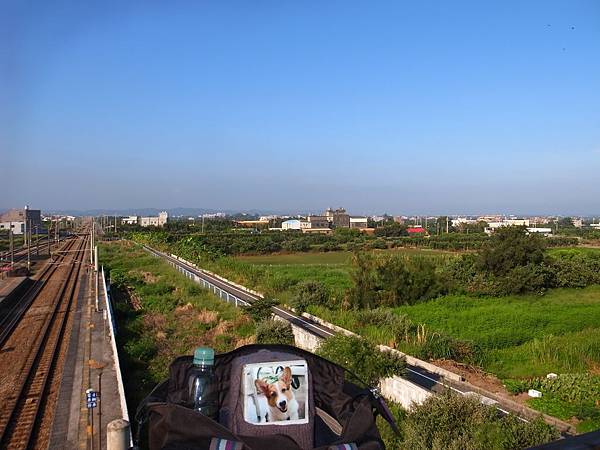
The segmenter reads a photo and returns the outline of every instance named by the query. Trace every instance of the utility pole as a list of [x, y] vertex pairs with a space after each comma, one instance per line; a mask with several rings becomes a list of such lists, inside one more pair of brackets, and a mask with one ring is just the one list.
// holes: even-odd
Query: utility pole
[[9, 234], [10, 257], [11, 270], [15, 269], [14, 268], [14, 244], [12, 227], [12, 223], [10, 223]]
[[201, 231], [203, 235], [204, 232], [204, 213], [202, 216], [202, 224]]
[[[25, 227], [27, 228], [26, 235], [26, 239], [28, 240], [27, 249], [27, 271], [29, 276], [30, 267], [31, 265], [30, 250], [30, 244], [29, 246], [30, 239], [31, 238], [27, 239], [27, 235], [28, 231], [30, 234], [30, 225], [29, 227]], [[26, 219], [25, 223], [27, 224], [28, 220]]]
[[449, 219], [447, 215], [446, 217], [446, 234], [450, 233], [449, 232]]
[[117, 217], [115, 214], [114, 219], [114, 233], [116, 236], [117, 230]]
[[36, 234], [36, 256], [40, 257], [39, 256], [39, 238], [38, 227], [36, 224], [35, 228]]
[[92, 218], [91, 236], [90, 251], [90, 263], [93, 268], [94, 264], [94, 219]]

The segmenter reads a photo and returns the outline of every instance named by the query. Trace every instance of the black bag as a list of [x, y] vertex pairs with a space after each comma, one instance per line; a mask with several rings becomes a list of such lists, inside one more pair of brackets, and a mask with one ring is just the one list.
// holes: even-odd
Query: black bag
[[[234, 441], [247, 450], [299, 450], [314, 449], [325, 450], [341, 444], [354, 444], [353, 448], [361, 450], [385, 450], [375, 420], [377, 414], [381, 414], [397, 433], [397, 428], [389, 411], [375, 389], [362, 388], [346, 380], [347, 371], [340, 366], [316, 355], [292, 346], [282, 345], [247, 345], [227, 353], [215, 355], [214, 371], [216, 387], [218, 391], [219, 422], [188, 408], [188, 372], [192, 365], [192, 356], [181, 356], [171, 364], [169, 379], [159, 384], [140, 404], [136, 413], [138, 423], [137, 440], [139, 440], [142, 424], [148, 422], [148, 445], [150, 450], [169, 449], [193, 449], [226, 448], [210, 445], [216, 438]], [[296, 377], [292, 385], [298, 390], [298, 379], [306, 382], [302, 392], [305, 404], [302, 408], [306, 423], [297, 425], [292, 422], [268, 422], [268, 412], [260, 425], [249, 423], [245, 418], [246, 395], [241, 394], [243, 385], [241, 368], [260, 365], [267, 361], [285, 364], [291, 359], [305, 361], [307, 369], [306, 377]], [[257, 405], [257, 412], [260, 420], [260, 409]]]

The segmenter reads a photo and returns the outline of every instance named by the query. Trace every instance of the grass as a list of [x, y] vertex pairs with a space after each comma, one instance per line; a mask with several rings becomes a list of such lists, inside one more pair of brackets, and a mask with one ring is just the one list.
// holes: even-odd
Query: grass
[[596, 255], [600, 254], [600, 248], [584, 247], [561, 247], [557, 248], [551, 248], [547, 250], [547, 253], [552, 256], [564, 256], [572, 254], [580, 254], [585, 256], [590, 255]]
[[[266, 255], [250, 256], [239, 256], [235, 259], [253, 264], [266, 265], [338, 265], [349, 266], [351, 263], [352, 252], [344, 251], [334, 251], [330, 252], [310, 252], [286, 253]], [[398, 254], [425, 256], [437, 257], [443, 255], [452, 255], [452, 252], [428, 249], [404, 248], [396, 248], [388, 250], [380, 250], [375, 252], [384, 252]]]
[[[480, 363], [484, 369], [502, 378], [514, 378], [544, 375], [549, 372], [567, 372], [587, 370], [600, 363], [600, 286], [592, 286], [584, 289], [555, 289], [542, 296], [531, 295], [490, 298], [477, 298], [465, 296], [447, 296], [416, 305], [394, 308], [395, 313], [404, 314], [416, 323], [421, 324], [430, 332], [441, 332], [458, 339], [471, 342], [479, 349]], [[384, 324], [364, 326], [359, 325], [359, 314], [354, 311], [335, 311], [311, 307], [311, 312], [381, 343], [390, 343], [394, 338], [394, 332]]]
[[[341, 299], [352, 284], [350, 277], [352, 252], [344, 251], [332, 252], [306, 252], [252, 256], [241, 256], [234, 258], [226, 258], [212, 268], [223, 276], [255, 289], [261, 290], [275, 296], [282, 302], [287, 302], [293, 294], [295, 286], [300, 282], [308, 280], [320, 282], [328, 288], [335, 299]], [[384, 252], [396, 254], [400, 253], [409, 256], [426, 256], [434, 258], [446, 258], [456, 254], [451, 252], [427, 249], [397, 248], [388, 250], [375, 250], [376, 253]]]
[[168, 377], [168, 366], [175, 357], [184, 354], [191, 354], [196, 346], [211, 346], [218, 352], [224, 352], [252, 341], [254, 334], [254, 323], [238, 309], [222, 301], [181, 274], [165, 262], [149, 255], [134, 244], [122, 242], [100, 244], [100, 261], [110, 272], [113, 285], [111, 290], [115, 304], [116, 317], [119, 333], [117, 337], [120, 355], [122, 359], [128, 404], [133, 411], [141, 399], [159, 382]]

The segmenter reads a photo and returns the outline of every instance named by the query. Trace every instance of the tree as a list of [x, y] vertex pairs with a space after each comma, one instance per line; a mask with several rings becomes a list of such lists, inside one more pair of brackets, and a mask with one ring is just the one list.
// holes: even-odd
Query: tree
[[389, 237], [395, 237], [408, 236], [407, 228], [405, 225], [394, 222], [376, 228], [374, 233], [376, 236]]
[[295, 340], [291, 325], [289, 322], [280, 320], [264, 320], [258, 324], [256, 328], [256, 344], [276, 344], [295, 345]]
[[574, 227], [573, 223], [573, 219], [570, 217], [563, 217], [558, 220], [558, 226], [561, 228], [572, 228]]
[[372, 255], [362, 252], [353, 253], [352, 262], [354, 269], [350, 274], [353, 285], [348, 292], [348, 298], [351, 305], [354, 309], [371, 308], [376, 307], [377, 300], [376, 285], [376, 280], [374, 271], [375, 261]]
[[246, 313], [257, 323], [259, 323], [270, 318], [272, 313], [272, 307], [277, 305], [278, 301], [271, 298], [266, 297], [262, 298], [259, 298], [255, 300], [249, 305], [244, 308]]
[[298, 284], [296, 290], [295, 294], [291, 301], [291, 304], [297, 312], [301, 313], [305, 311], [309, 305], [327, 305], [329, 298], [329, 293], [326, 287], [322, 283], [314, 281], [305, 281]]
[[479, 256], [478, 264], [479, 268], [499, 276], [507, 275], [514, 268], [531, 264], [538, 264], [542, 263], [544, 259], [545, 245], [544, 238], [534, 233], [528, 234], [526, 228], [521, 226], [510, 226], [498, 228], [484, 247]]

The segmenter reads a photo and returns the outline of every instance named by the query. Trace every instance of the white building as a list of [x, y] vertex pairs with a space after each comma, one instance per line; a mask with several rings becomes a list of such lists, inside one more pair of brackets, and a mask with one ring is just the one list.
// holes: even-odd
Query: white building
[[275, 220], [281, 217], [277, 215], [268, 215], [266, 216], [261, 216], [259, 217], [259, 221], [263, 221], [267, 222], [271, 220]]
[[543, 227], [530, 227], [528, 228], [527, 229], [528, 233], [539, 233], [544, 235], [545, 236], [549, 236], [553, 233], [551, 228]]
[[12, 230], [13, 234], [18, 235], [20, 235], [24, 233], [25, 227], [25, 222], [21, 221], [20, 222], [18, 221], [12, 222], [8, 221], [10, 222], [0, 222], [0, 230]]
[[358, 228], [356, 229], [368, 228], [368, 218], [366, 217], [350, 217], [350, 228]]
[[139, 222], [139, 216], [129, 216], [121, 219], [122, 224], [133, 225], [137, 225]]
[[510, 226], [522, 226], [529, 227], [530, 223], [529, 219], [508, 219], [498, 222], [488, 222], [488, 227], [484, 230], [487, 234], [491, 234], [497, 229], [501, 227]]
[[469, 224], [476, 224], [478, 220], [474, 219], [470, 219], [461, 217], [458, 218], [450, 220], [453, 227], [457, 227], [464, 224], [466, 225]]
[[301, 221], [296, 219], [290, 219], [292, 220], [287, 220], [282, 222], [281, 227], [284, 230], [300, 230], [301, 228]]
[[168, 221], [168, 213], [165, 211], [159, 213], [158, 217], [140, 217], [140, 224], [142, 227], [153, 226], [161, 227], [165, 225]]

